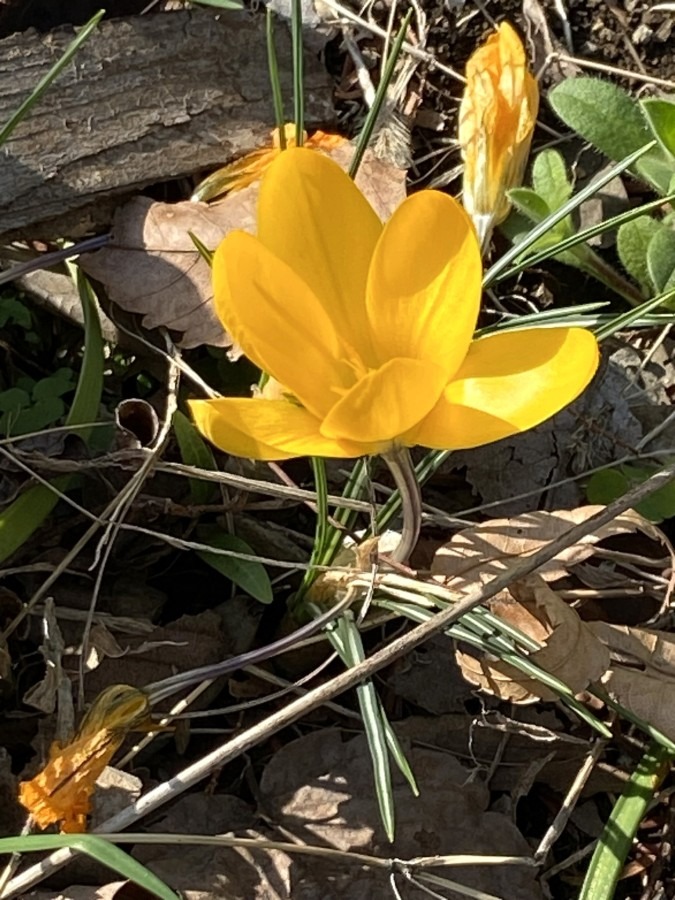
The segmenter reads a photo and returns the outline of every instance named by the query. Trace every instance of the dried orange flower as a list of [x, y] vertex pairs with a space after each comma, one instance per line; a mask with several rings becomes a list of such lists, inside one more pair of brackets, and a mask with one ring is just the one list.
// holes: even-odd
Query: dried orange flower
[[[230, 192], [240, 190], [261, 178], [264, 172], [281, 151], [279, 129], [275, 128], [271, 133], [272, 144], [256, 150], [215, 171], [198, 185], [190, 198], [194, 201], [208, 201]], [[347, 140], [341, 136], [317, 131], [310, 137], [304, 136], [304, 146], [310, 149], [329, 151]], [[286, 147], [296, 147], [295, 133], [295, 124], [289, 123], [284, 126]]]
[[142, 690], [126, 685], [113, 685], [102, 692], [95, 701], [72, 742], [62, 747], [56, 742], [51, 746], [49, 760], [43, 770], [30, 781], [21, 783], [19, 789], [19, 801], [28, 811], [37, 825], [42, 828], [58, 822], [63, 833], [79, 833], [85, 831], [87, 818], [96, 781], [130, 730], [147, 718], [150, 700]]
[[510, 205], [506, 192], [522, 182], [538, 110], [539, 96], [537, 82], [528, 69], [524, 46], [510, 23], [502, 22], [494, 33], [471, 56], [466, 67], [466, 85], [460, 107], [458, 137], [464, 164], [463, 189], [463, 205], [472, 218], [484, 246], [493, 227], [503, 221], [509, 213]]

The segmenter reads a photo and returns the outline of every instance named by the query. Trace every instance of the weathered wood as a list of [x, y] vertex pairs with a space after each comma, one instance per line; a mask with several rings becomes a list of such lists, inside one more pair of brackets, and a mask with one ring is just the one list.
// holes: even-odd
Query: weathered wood
[[[76, 236], [110, 221], [112, 210], [121, 197], [150, 184], [189, 175], [221, 164], [262, 144], [274, 124], [268, 73], [263, 19], [234, 11], [215, 15], [205, 9], [105, 21], [0, 151], [0, 234], [23, 232], [33, 237]], [[0, 121], [6, 121], [73, 38], [72, 29], [43, 35], [24, 33], [0, 41]], [[311, 124], [325, 124], [333, 119], [329, 78], [315, 58], [308, 56], [305, 62], [307, 120]], [[285, 97], [291, 106], [290, 43], [286, 27], [277, 27], [277, 48]]]

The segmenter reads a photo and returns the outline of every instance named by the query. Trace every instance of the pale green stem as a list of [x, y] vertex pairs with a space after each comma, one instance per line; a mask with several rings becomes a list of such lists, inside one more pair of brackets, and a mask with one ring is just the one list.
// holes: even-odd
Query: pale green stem
[[399, 493], [401, 500], [403, 522], [400, 542], [390, 556], [393, 561], [403, 563], [407, 561], [418, 540], [421, 524], [422, 504], [420, 486], [407, 448], [395, 445], [382, 456], [389, 468]]

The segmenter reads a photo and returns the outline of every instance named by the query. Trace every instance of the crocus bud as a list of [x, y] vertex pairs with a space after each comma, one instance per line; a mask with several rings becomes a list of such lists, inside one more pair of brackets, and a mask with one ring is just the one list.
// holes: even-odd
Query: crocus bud
[[507, 217], [511, 207], [505, 192], [521, 184], [528, 156], [538, 109], [539, 93], [536, 80], [528, 69], [524, 46], [511, 24], [503, 22], [471, 56], [466, 67], [466, 85], [459, 111], [459, 141], [464, 164], [463, 187], [463, 204], [473, 220], [483, 246], [487, 244], [493, 228]]

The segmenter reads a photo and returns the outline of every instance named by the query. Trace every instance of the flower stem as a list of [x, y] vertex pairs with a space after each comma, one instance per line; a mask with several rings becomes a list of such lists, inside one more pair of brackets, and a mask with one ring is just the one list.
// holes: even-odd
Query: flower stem
[[420, 488], [410, 456], [407, 448], [395, 445], [382, 456], [389, 468], [400, 496], [403, 516], [403, 523], [400, 543], [389, 557], [394, 561], [401, 563], [406, 562], [418, 540], [421, 524], [422, 505]]

